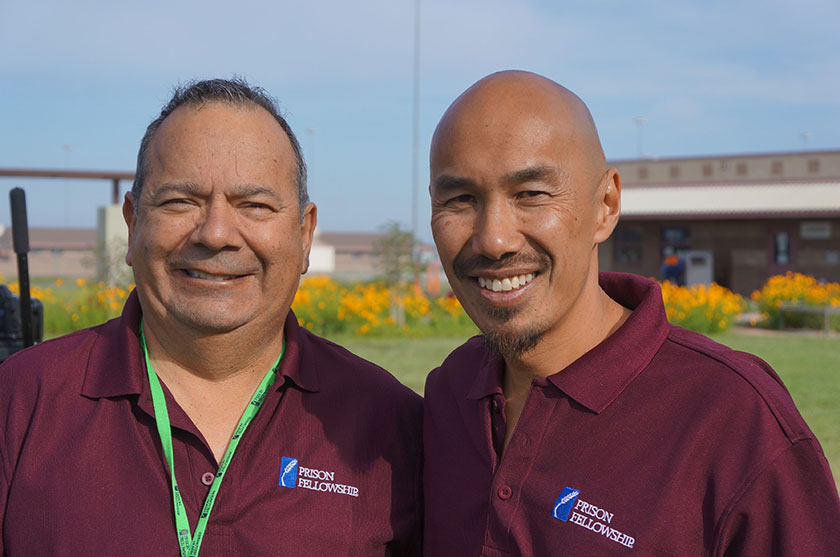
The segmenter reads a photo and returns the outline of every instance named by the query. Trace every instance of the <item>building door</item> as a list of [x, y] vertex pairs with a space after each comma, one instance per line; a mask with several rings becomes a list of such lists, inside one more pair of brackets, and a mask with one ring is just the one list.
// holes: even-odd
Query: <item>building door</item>
[[773, 275], [782, 274], [788, 271], [796, 271], [797, 267], [797, 258], [798, 236], [796, 227], [792, 226], [779, 226], [770, 228], [768, 267], [768, 277]]

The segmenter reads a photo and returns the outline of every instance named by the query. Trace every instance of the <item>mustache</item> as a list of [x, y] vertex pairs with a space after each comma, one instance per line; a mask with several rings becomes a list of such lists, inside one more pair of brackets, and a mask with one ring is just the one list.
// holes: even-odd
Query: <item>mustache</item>
[[192, 254], [190, 255], [180, 254], [171, 258], [167, 261], [169, 268], [176, 269], [196, 269], [217, 274], [240, 275], [250, 274], [258, 270], [259, 265], [252, 260], [247, 260], [243, 261], [242, 258], [223, 252], [212, 253], [205, 256], [201, 254]]
[[514, 253], [503, 256], [499, 259], [492, 259], [479, 254], [468, 256], [460, 253], [453, 262], [453, 270], [458, 277], [463, 278], [489, 271], [497, 271], [515, 267], [534, 267], [538, 270], [546, 269], [550, 264], [548, 256], [543, 254], [535, 253]]

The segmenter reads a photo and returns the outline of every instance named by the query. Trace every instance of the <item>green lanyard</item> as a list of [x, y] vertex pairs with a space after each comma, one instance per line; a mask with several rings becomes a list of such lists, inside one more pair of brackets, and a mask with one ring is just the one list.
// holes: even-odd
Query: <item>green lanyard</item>
[[175, 475], [170, 420], [162, 387], [150, 361], [141, 322], [140, 333], [140, 340], [143, 347], [150, 387], [156, 423], [164, 454], [170, 471], [176, 529], [182, 557], [197, 557], [208, 520], [222, 481], [241, 438], [250, 423], [256, 415], [264, 400], [266, 392], [275, 381], [279, 364], [282, 359], [285, 348], [285, 340], [279, 357], [261, 382], [242, 415], [223, 457], [207, 496], [193, 535], [191, 535], [189, 523], [184, 505], [179, 490]]

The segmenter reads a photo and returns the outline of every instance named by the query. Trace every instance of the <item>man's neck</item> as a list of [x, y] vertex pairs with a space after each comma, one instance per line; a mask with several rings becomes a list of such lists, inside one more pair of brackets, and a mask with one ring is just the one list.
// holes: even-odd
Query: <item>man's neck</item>
[[504, 446], [506, 450], [526, 401], [533, 379], [545, 378], [560, 371], [597, 346], [616, 331], [626, 320], [632, 312], [611, 299], [603, 290], [598, 287], [594, 302], [586, 305], [585, 318], [566, 320], [567, 326], [548, 332], [533, 349], [516, 358], [506, 358], [503, 382], [502, 386], [505, 399], [506, 432]]
[[632, 312], [614, 301], [599, 287], [593, 296], [590, 303], [580, 304], [571, 310], [564, 323], [555, 329], [545, 333], [536, 346], [518, 357], [505, 359], [505, 377], [512, 376], [514, 387], [519, 384], [529, 384], [533, 378], [545, 378], [564, 369], [579, 358], [600, 344], [620, 328]]
[[168, 332], [163, 336], [153, 324], [144, 320], [143, 326], [150, 360], [157, 375], [205, 438], [219, 463], [241, 416], [257, 387], [282, 351], [284, 334], [282, 324], [270, 335], [256, 335], [251, 332], [245, 335], [231, 333], [212, 335], [175, 334]]

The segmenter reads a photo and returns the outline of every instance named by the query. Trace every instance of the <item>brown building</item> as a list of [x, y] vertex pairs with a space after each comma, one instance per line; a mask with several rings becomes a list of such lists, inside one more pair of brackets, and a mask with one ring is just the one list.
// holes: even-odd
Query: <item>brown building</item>
[[[30, 250], [27, 256], [30, 277], [58, 277], [91, 278], [96, 277], [96, 256], [97, 234], [95, 229], [64, 228], [29, 228], [29, 244]], [[18, 272], [16, 255], [13, 251], [12, 232], [11, 227], [0, 226], [0, 274], [7, 280], [16, 280]]]
[[645, 276], [660, 277], [662, 263], [667, 249], [676, 250], [686, 265], [686, 280], [689, 284], [715, 282], [746, 295], [761, 286], [769, 276], [790, 270], [812, 275], [821, 280], [840, 281], [840, 151], [827, 151], [649, 160], [610, 161], [622, 177], [622, 217], [611, 239], [599, 251], [601, 269], [638, 273]]

